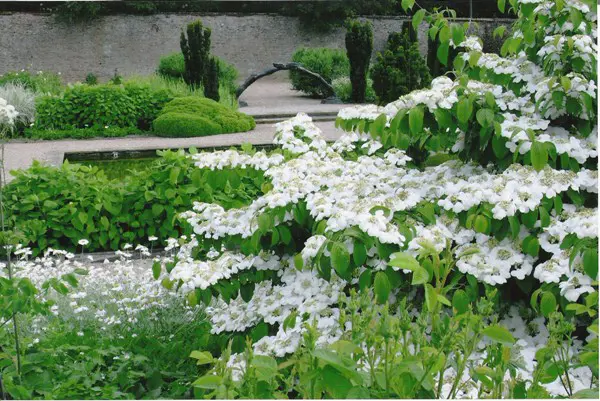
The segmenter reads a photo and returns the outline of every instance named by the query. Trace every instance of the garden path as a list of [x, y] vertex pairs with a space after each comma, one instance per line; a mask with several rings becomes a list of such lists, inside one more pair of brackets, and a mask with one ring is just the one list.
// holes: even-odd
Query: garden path
[[[28, 168], [34, 159], [52, 165], [58, 166], [62, 164], [65, 153], [80, 152], [99, 152], [133, 150], [173, 149], [193, 147], [204, 148], [239, 145], [247, 142], [254, 145], [271, 144], [275, 133], [275, 129], [272, 124], [258, 124], [254, 130], [248, 132], [189, 138], [172, 138], [137, 136], [118, 138], [102, 138], [86, 140], [69, 140], [22, 142], [10, 142], [5, 145], [5, 168], [7, 172], [14, 169]], [[321, 129], [326, 140], [333, 141], [341, 136], [342, 131], [335, 128], [333, 121], [324, 121], [315, 123]], [[13, 176], [7, 175], [7, 181], [11, 180]]]
[[[189, 138], [168, 138], [145, 136], [135, 136], [120, 138], [101, 138], [82, 140], [35, 141], [30, 142], [12, 141], [5, 145], [5, 168], [7, 172], [15, 169], [28, 168], [34, 160], [57, 166], [63, 163], [65, 153], [86, 152], [100, 152], [134, 150], [173, 149], [190, 147], [205, 148], [239, 145], [246, 142], [256, 145], [270, 144], [275, 133], [273, 123], [294, 116], [300, 112], [308, 113], [322, 131], [326, 140], [332, 141], [340, 137], [342, 132], [334, 127], [335, 117], [340, 109], [351, 106], [350, 104], [322, 104], [320, 99], [313, 99], [292, 89], [286, 73], [277, 73], [259, 80], [248, 88], [240, 98], [249, 105], [245, 107], [240, 107], [239, 111], [254, 116], [257, 122], [256, 128], [248, 132]], [[13, 177], [8, 173], [7, 182]]]

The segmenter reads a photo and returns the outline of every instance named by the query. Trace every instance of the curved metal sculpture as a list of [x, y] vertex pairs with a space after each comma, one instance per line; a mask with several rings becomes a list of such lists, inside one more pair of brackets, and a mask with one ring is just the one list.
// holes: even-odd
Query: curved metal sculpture
[[303, 67], [300, 63], [293, 62], [288, 64], [278, 63], [273, 63], [273, 67], [265, 70], [261, 72], [250, 75], [236, 90], [236, 98], [239, 98], [244, 91], [257, 80], [261, 78], [282, 70], [296, 70], [308, 75], [320, 81], [320, 82], [329, 92], [330, 97], [335, 93], [333, 88], [322, 76]]

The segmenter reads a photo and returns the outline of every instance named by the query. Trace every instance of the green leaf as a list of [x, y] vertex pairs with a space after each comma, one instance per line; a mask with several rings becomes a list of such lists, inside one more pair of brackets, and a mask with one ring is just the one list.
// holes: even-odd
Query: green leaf
[[374, 286], [374, 290], [378, 303], [381, 304], [385, 303], [388, 299], [390, 294], [391, 289], [391, 285], [387, 276], [385, 272], [379, 271], [375, 274]]
[[293, 259], [294, 261], [294, 265], [297, 270], [302, 270], [304, 264], [302, 256], [299, 252], [298, 254], [295, 255]]
[[347, 399], [370, 399], [371, 397], [369, 390], [367, 388], [360, 386], [355, 386], [348, 392], [347, 397]]
[[354, 241], [353, 256], [353, 260], [356, 266], [361, 266], [366, 262], [367, 258], [367, 251], [365, 246], [363, 242], [359, 241]]
[[523, 252], [531, 256], [536, 257], [538, 256], [540, 247], [539, 242], [536, 236], [532, 235], [530, 235], [523, 240], [522, 246]]
[[181, 170], [180, 167], [175, 167], [170, 171], [169, 176], [169, 178], [172, 185], [176, 185], [178, 180], [179, 175]]
[[407, 253], [403, 252], [397, 252], [391, 255], [391, 259], [387, 264], [394, 267], [399, 267], [399, 268], [408, 270], [415, 271], [421, 268], [420, 263], [411, 255]]
[[262, 214], [258, 216], [258, 223], [259, 229], [262, 233], [266, 233], [272, 229], [273, 225], [273, 220], [271, 216], [267, 213], [262, 213]]
[[359, 289], [360, 291], [364, 291], [370, 287], [372, 280], [372, 270], [368, 269], [367, 269], [360, 275], [359, 280]]
[[401, 5], [404, 11], [406, 12], [410, 10], [414, 6], [415, 0], [402, 0], [401, 3]]
[[424, 112], [422, 106], [418, 106], [412, 108], [409, 113], [409, 123], [410, 131], [413, 135], [417, 135], [423, 131], [423, 124]]
[[454, 45], [458, 46], [459, 45], [463, 42], [465, 38], [465, 34], [462, 26], [458, 24], [452, 24], [451, 27], [452, 34], [452, 38]]
[[331, 262], [332, 266], [337, 273], [341, 277], [346, 277], [350, 266], [350, 255], [345, 245], [336, 241], [332, 246], [331, 251]]
[[436, 291], [431, 284], [427, 283], [426, 283], [424, 287], [425, 291], [425, 298], [427, 307], [430, 312], [433, 312], [438, 302], [437, 294]]
[[544, 292], [541, 299], [540, 304], [540, 309], [542, 313], [545, 317], [548, 317], [551, 313], [555, 311], [557, 304], [557, 302], [555, 296], [550, 292]]
[[584, 270], [588, 276], [594, 280], [597, 280], [598, 274], [598, 249], [588, 249], [583, 252], [583, 258]]
[[531, 146], [531, 161], [532, 165], [536, 171], [541, 171], [548, 162], [548, 151], [546, 147], [542, 142], [534, 141]]
[[192, 351], [189, 357], [197, 360], [197, 365], [201, 365], [213, 363], [214, 359], [211, 353], [207, 351]]
[[219, 376], [213, 375], [206, 375], [199, 378], [191, 384], [195, 387], [212, 390], [216, 389], [221, 383], [223, 379]]
[[507, 0], [498, 0], [498, 3], [497, 3], [499, 11], [503, 13], [505, 12], [505, 1]]
[[153, 265], [152, 266], [153, 277], [155, 280], [159, 278], [161, 271], [161, 263], [158, 261], [154, 261]]
[[446, 128], [452, 125], [452, 114], [447, 110], [440, 108], [436, 108], [434, 111], [434, 115], [437, 122], [440, 127]]
[[490, 339], [495, 342], [502, 344], [511, 346], [516, 342], [513, 336], [505, 327], [498, 325], [491, 325], [482, 330], [482, 334]]
[[444, 66], [448, 64], [449, 45], [448, 42], [446, 42], [440, 44], [437, 50], [436, 55], [438, 59]]
[[460, 289], [455, 291], [452, 300], [452, 305], [458, 315], [468, 311], [469, 302], [469, 298], [467, 294], [464, 290]]
[[487, 234], [490, 227], [489, 219], [486, 217], [482, 215], [477, 215], [474, 220], [473, 227], [476, 232], [481, 233]]
[[457, 105], [457, 116], [458, 120], [462, 123], [467, 123], [471, 117], [473, 110], [473, 105], [471, 100], [467, 98], [462, 98]]
[[349, 379], [345, 377], [342, 373], [330, 365], [326, 365], [321, 372], [322, 381], [326, 391], [332, 398], [337, 399], [344, 399], [347, 395], [350, 390], [353, 386]]
[[414, 13], [412, 20], [412, 25], [415, 31], [418, 31], [419, 26], [423, 20], [426, 13], [426, 9], [420, 9]]
[[283, 243], [286, 245], [290, 243], [292, 238], [292, 235], [289, 229], [285, 226], [279, 226], [278, 228], [279, 234]]
[[84, 224], [87, 222], [88, 218], [88, 217], [87, 213], [83, 212], [84, 211], [78, 213], [78, 218], [81, 223]]
[[154, 217], [158, 217], [163, 211], [164, 209], [163, 205], [159, 204], [155, 204], [153, 205], [152, 206], [152, 213]]
[[277, 373], [278, 368], [277, 363], [275, 359], [269, 356], [263, 355], [254, 355], [252, 361], [252, 365], [256, 370], [258, 380], [267, 381], [274, 377]]
[[492, 110], [488, 108], [482, 108], [484, 109], [479, 109], [476, 114], [476, 118], [479, 124], [483, 127], [487, 127], [493, 125], [495, 116], [493, 110]]
[[413, 273], [411, 284], [414, 285], [418, 285], [428, 283], [430, 280], [430, 275], [428, 271], [424, 268], [422, 267], [417, 268]]

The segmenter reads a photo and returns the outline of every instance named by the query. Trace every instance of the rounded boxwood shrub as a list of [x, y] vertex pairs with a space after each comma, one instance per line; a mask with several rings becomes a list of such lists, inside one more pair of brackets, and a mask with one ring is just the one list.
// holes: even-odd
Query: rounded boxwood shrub
[[184, 137], [205, 136], [223, 133], [221, 126], [205, 117], [197, 115], [175, 112], [160, 115], [154, 122], [154, 132], [158, 135], [172, 137]]
[[[299, 63], [307, 69], [320, 75], [327, 81], [331, 83], [334, 79], [344, 76], [349, 76], [349, 62], [344, 50], [328, 48], [299, 48], [294, 53], [291, 61]], [[325, 97], [329, 94], [319, 81], [307, 75], [297, 71], [291, 70], [290, 75], [293, 88], [314, 97]]]
[[210, 99], [197, 97], [184, 97], [177, 98], [166, 104], [158, 117], [153, 123], [153, 132], [159, 136], [178, 137], [204, 136], [217, 134], [249, 131], [255, 127], [255, 123], [252, 117], [228, 108]]

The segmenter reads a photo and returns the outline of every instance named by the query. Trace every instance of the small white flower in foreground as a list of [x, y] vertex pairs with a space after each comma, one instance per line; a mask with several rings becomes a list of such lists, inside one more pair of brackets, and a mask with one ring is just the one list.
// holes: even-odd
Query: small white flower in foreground
[[89, 243], [90, 242], [86, 239], [80, 239], [78, 242], [79, 245], [84, 246], [88, 245]]

